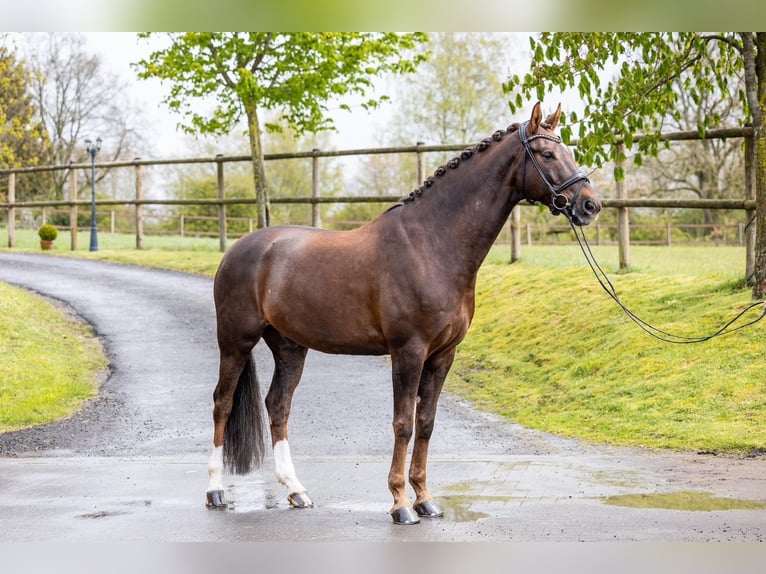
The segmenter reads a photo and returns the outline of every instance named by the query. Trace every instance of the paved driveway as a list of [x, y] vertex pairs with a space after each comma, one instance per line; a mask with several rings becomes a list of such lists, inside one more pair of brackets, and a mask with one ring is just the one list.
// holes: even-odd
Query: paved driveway
[[[270, 462], [249, 476], [224, 476], [234, 505], [224, 512], [205, 509], [206, 465], [211, 443], [211, 410], [217, 367], [211, 279], [176, 273], [49, 256], [1, 253], [0, 281], [19, 285], [60, 301], [93, 325], [111, 358], [112, 370], [98, 397], [72, 419], [35, 429], [0, 435], [0, 530], [5, 541], [45, 540], [244, 541], [302, 540], [353, 541], [576, 541], [641, 540], [664, 541], [762, 541], [766, 536], [766, 509], [710, 510], [720, 500], [766, 501], [766, 460], [652, 452], [589, 445], [531, 431], [479, 412], [454, 397], [445, 396], [440, 404], [430, 466], [431, 489], [446, 511], [445, 518], [410, 527], [394, 527], [387, 514], [391, 501], [386, 484], [392, 438], [390, 376], [387, 359], [310, 354], [291, 418], [291, 445], [298, 473], [317, 506], [310, 510], [290, 510], [281, 486], [274, 479]], [[259, 344], [255, 353], [262, 385], [270, 380], [270, 354]], [[626, 507], [620, 495], [641, 495], [645, 508]], [[686, 504], [686, 510], [662, 509], [668, 499]]]

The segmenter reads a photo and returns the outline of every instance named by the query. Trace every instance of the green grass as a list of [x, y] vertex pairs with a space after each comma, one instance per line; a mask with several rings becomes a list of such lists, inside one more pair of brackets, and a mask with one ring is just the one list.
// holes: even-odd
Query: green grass
[[[521, 262], [508, 266], [509, 247], [495, 247], [479, 274], [477, 315], [466, 339], [461, 345], [446, 388], [485, 409], [529, 427], [595, 442], [743, 454], [766, 451], [766, 384], [762, 360], [766, 336], [766, 321], [738, 333], [695, 345], [672, 345], [655, 341], [634, 325], [599, 287], [576, 246], [523, 246]], [[736, 247], [675, 247], [633, 246], [630, 272], [618, 272], [616, 246], [600, 246], [593, 249], [626, 305], [645, 320], [669, 331], [692, 336], [712, 332], [751, 301], [750, 291], [742, 286], [744, 250]], [[188, 240], [147, 237], [145, 251], [133, 251], [134, 237], [99, 235], [101, 251], [89, 254], [86, 233], [80, 237], [76, 256], [111, 260], [213, 275], [220, 259], [217, 239]], [[55, 254], [68, 255], [69, 237], [64, 231], [56, 242]], [[40, 251], [32, 236], [26, 249]]]
[[[470, 332], [460, 348], [447, 388], [494, 412], [529, 427], [596, 442], [663, 448], [739, 453], [762, 452], [766, 447], [766, 384], [762, 359], [766, 339], [765, 322], [731, 335], [696, 345], [673, 345], [655, 341], [634, 325], [601, 289], [583, 262], [570, 258], [570, 248], [527, 248], [527, 258], [515, 265], [498, 264], [506, 258], [494, 255], [480, 271], [477, 312]], [[712, 332], [752, 301], [740, 278], [742, 251], [734, 248], [695, 248], [667, 249], [647, 247], [636, 258], [636, 271], [610, 276], [620, 296], [637, 315], [667, 331], [693, 336]], [[617, 253], [603, 253], [607, 273], [617, 264], [607, 261]]]
[[[135, 235], [99, 233], [98, 237], [99, 251], [89, 252], [89, 231], [78, 232], [77, 251], [71, 251], [71, 234], [64, 229], [59, 235], [50, 254], [139, 265], [213, 276], [222, 256], [219, 250], [219, 242], [217, 238], [204, 238], [169, 236], [145, 236], [142, 250], [135, 250]], [[34, 231], [26, 230], [16, 230], [16, 245], [13, 252], [29, 252], [40, 253], [39, 239]], [[0, 228], [0, 244], [4, 249], [7, 245], [7, 230]]]
[[87, 326], [71, 318], [47, 301], [17, 288], [0, 283], [0, 397], [0, 432], [41, 424], [71, 415], [83, 402], [97, 393], [100, 376], [108, 366], [100, 345]]

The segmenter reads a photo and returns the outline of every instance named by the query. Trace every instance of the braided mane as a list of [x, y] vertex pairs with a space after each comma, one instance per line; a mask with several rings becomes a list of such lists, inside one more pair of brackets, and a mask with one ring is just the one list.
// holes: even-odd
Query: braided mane
[[445, 175], [449, 169], [456, 169], [460, 166], [461, 162], [469, 159], [476, 153], [480, 153], [486, 150], [493, 144], [502, 141], [506, 135], [516, 132], [519, 128], [519, 123], [513, 123], [505, 130], [497, 130], [489, 137], [484, 138], [476, 144], [466, 148], [457, 156], [448, 161], [446, 164], [439, 167], [435, 170], [434, 174], [425, 179], [422, 185], [411, 193], [403, 201], [404, 204], [411, 203], [421, 196], [429, 188], [435, 183], [437, 179]]

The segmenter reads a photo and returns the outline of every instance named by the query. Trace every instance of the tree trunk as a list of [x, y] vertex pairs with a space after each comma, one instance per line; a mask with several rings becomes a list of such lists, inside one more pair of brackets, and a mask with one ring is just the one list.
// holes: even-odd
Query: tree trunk
[[766, 297], [766, 33], [760, 32], [756, 34], [755, 64], [757, 83], [758, 111], [754, 115], [754, 135], [756, 155], [755, 161], [756, 181], [756, 208], [755, 229], [756, 233], [755, 256], [755, 279], [753, 287], [753, 296], [760, 299]]
[[752, 118], [754, 132], [756, 196], [754, 273], [753, 288], [753, 297], [760, 299], [766, 297], [766, 32], [742, 33], [746, 91]]
[[261, 141], [259, 121], [255, 105], [246, 105], [246, 113], [248, 121], [248, 128], [251, 151], [252, 155], [253, 175], [256, 195], [257, 225], [258, 229], [269, 226], [269, 213], [268, 194], [265, 175], [265, 169]]
[[759, 126], [754, 126], [756, 157], [755, 165], [756, 177], [756, 205], [755, 228], [756, 237], [755, 242], [755, 250], [754, 273], [753, 296], [759, 299], [766, 298], [766, 127], [762, 120]]

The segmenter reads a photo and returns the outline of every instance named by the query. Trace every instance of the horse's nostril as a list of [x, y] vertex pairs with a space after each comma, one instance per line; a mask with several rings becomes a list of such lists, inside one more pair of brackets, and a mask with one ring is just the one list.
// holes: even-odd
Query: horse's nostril
[[590, 200], [586, 200], [583, 205], [584, 212], [590, 215], [593, 214], [598, 211], [598, 206], [594, 201]]

